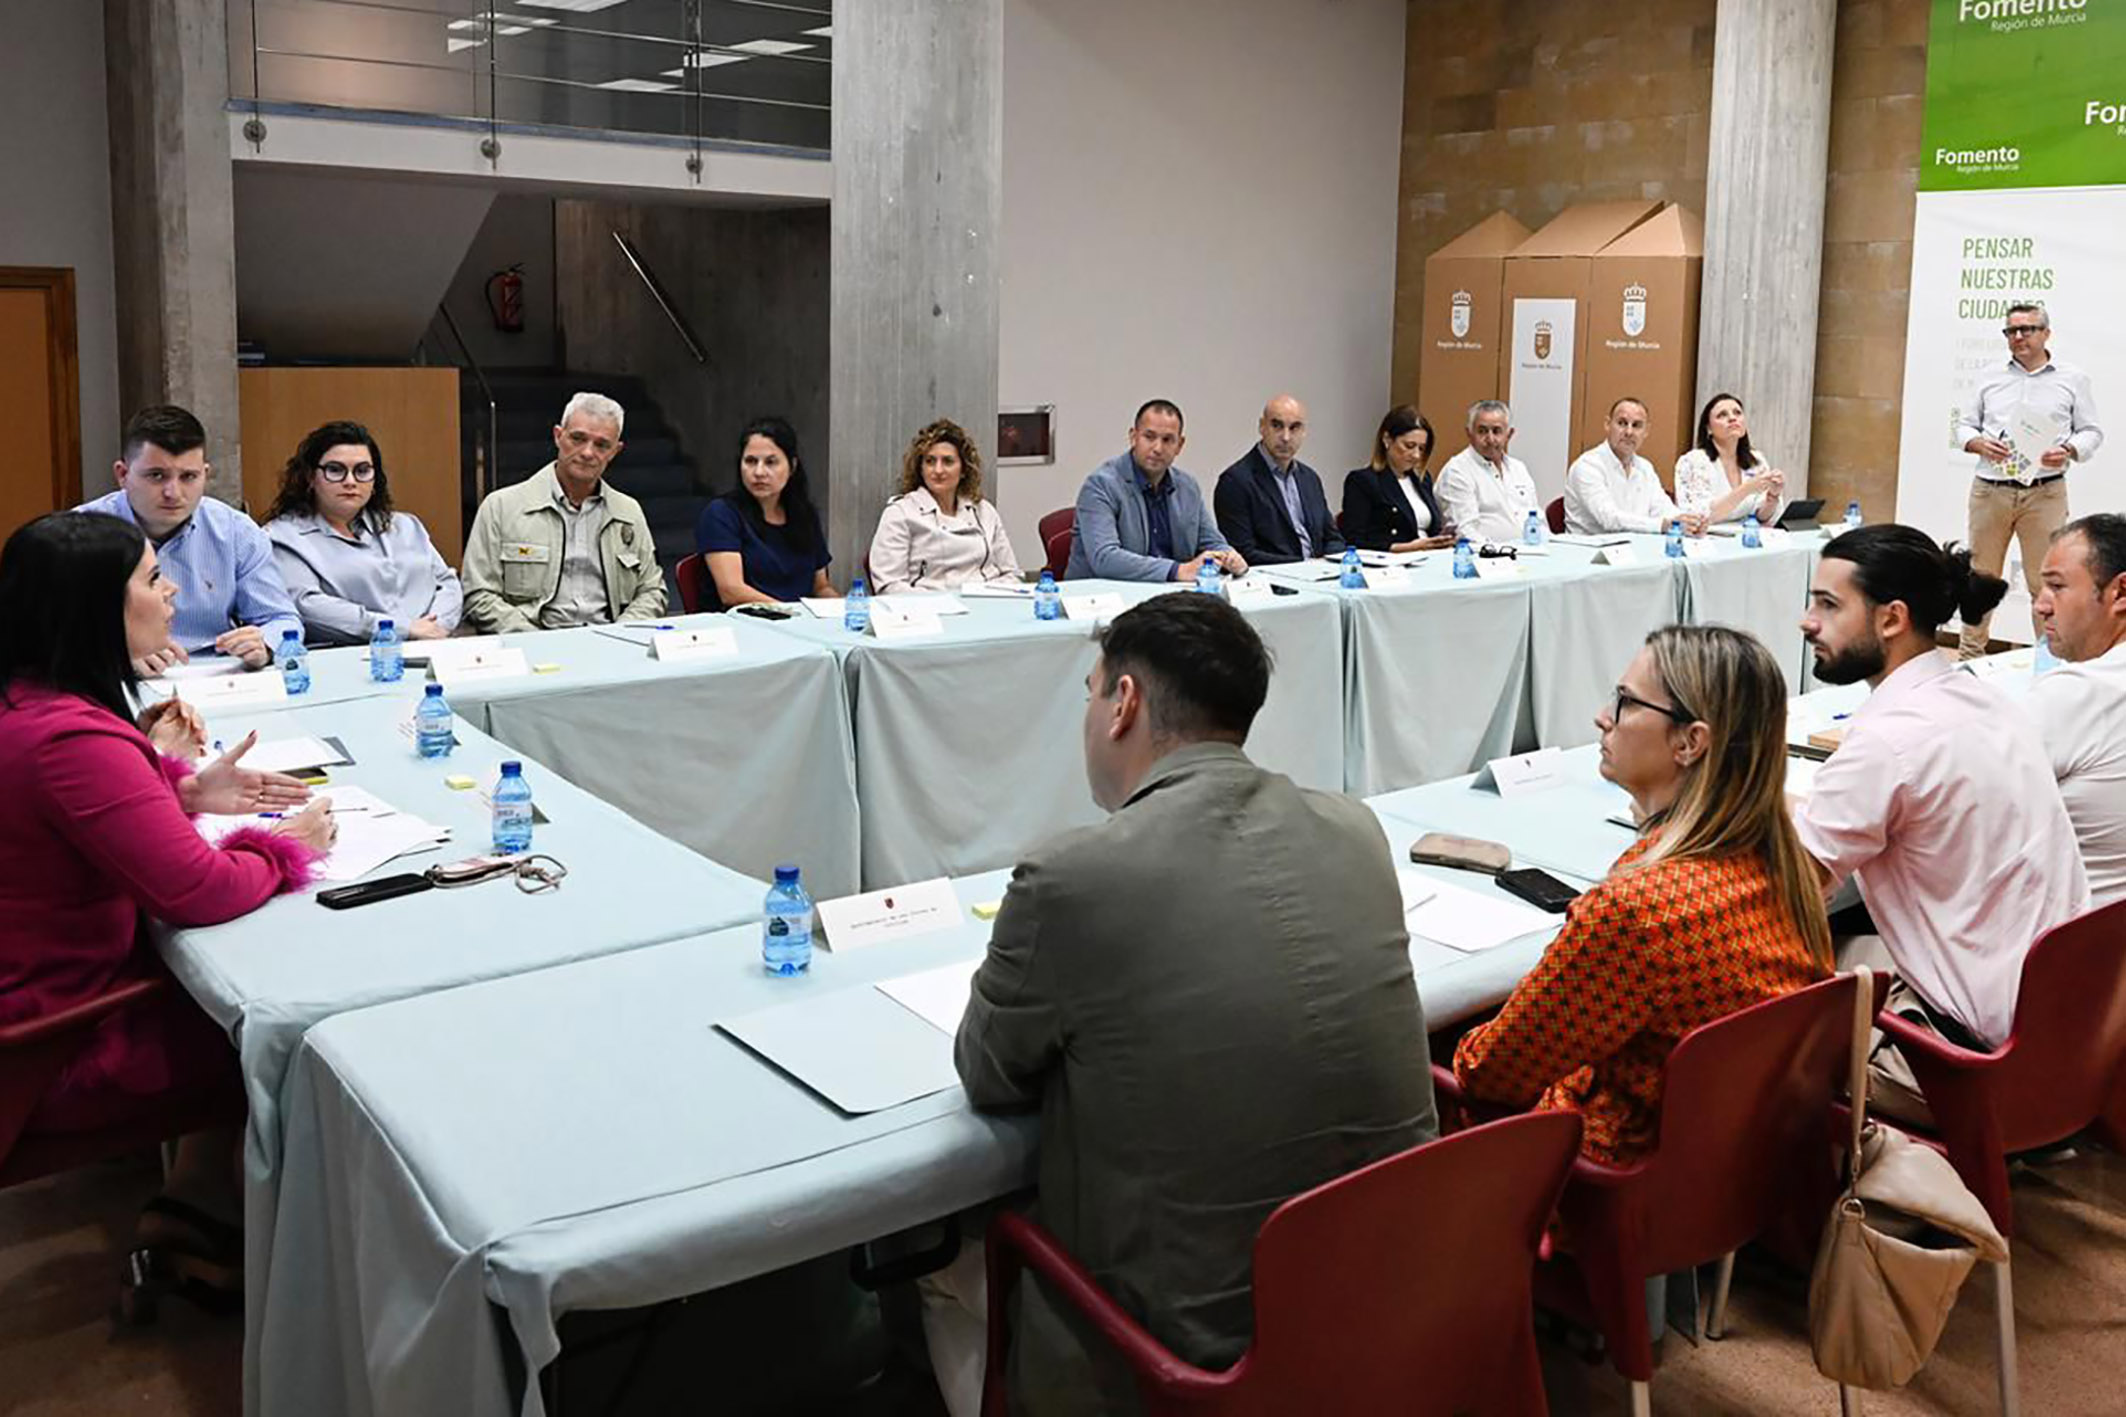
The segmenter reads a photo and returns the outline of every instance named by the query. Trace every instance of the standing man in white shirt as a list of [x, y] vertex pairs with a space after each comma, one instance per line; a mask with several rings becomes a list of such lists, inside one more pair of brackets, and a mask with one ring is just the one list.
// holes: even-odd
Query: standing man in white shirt
[[[2089, 908], [2089, 890], [2074, 832], [2026, 712], [1990, 684], [1960, 670], [1936, 648], [1935, 634], [1954, 612], [1974, 621], [1995, 607], [2007, 588], [2000, 578], [1974, 571], [1968, 551], [1946, 549], [1918, 530], [1887, 522], [1847, 531], [1824, 547], [1800, 626], [1814, 650], [1817, 677], [1833, 685], [1866, 680], [1874, 692], [1849, 719], [1845, 739], [1820, 769], [1795, 821], [1803, 845], [1817, 860], [1827, 894], [1853, 875], [1900, 978], [1888, 1006], [1963, 1046], [1990, 1052], [2012, 1029], [2024, 957], [2038, 935]], [[1929, 1116], [1905, 1059], [1886, 1043], [1872, 1057], [1870, 1100], [1890, 1116], [1924, 1122]]]
[[[2000, 575], [2011, 536], [2019, 541], [2027, 586], [2034, 601], [2039, 592], [2039, 570], [2050, 536], [2067, 521], [2066, 471], [2070, 463], [2090, 461], [2104, 442], [2089, 378], [2080, 369], [2054, 362], [2049, 352], [2050, 316], [2042, 304], [2023, 302], [2009, 306], [2003, 331], [2011, 352], [2005, 365], [1982, 377], [1958, 415], [1957, 437], [1964, 451], [1976, 454], [1975, 479], [1968, 501], [1969, 537], [1974, 566], [1987, 575]], [[2014, 446], [2018, 424], [2033, 423], [2057, 430], [2052, 445], [2032, 464]], [[1959, 653], [1966, 659], [1983, 655], [1988, 639], [1986, 618], [1963, 625]]]
[[1509, 405], [1491, 398], [1471, 405], [1467, 425], [1470, 446], [1448, 461], [1437, 478], [1436, 493], [1444, 520], [1474, 542], [1509, 544], [1519, 542], [1528, 513], [1540, 511], [1539, 495], [1526, 465], [1506, 452], [1514, 432]]
[[2041, 587], [2034, 607], [2037, 624], [2053, 654], [2065, 663], [2037, 677], [2027, 699], [2077, 837], [2095, 905], [2126, 899], [2126, 516], [2104, 513], [2081, 518], [2055, 533], [2041, 570]]
[[1648, 428], [1648, 412], [1642, 401], [1628, 397], [1618, 399], [1610, 409], [1605, 427], [1606, 441], [1578, 457], [1568, 471], [1564, 503], [1566, 530], [1579, 535], [1614, 532], [1660, 533], [1679, 517], [1690, 535], [1703, 534], [1709, 519], [1702, 513], [1682, 513], [1662, 485], [1655, 468], [1639, 451]]

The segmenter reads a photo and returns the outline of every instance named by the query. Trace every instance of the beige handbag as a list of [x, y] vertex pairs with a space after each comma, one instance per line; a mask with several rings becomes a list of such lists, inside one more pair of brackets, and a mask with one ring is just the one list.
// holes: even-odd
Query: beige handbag
[[1850, 1085], [1852, 1132], [1847, 1185], [1826, 1226], [1810, 1279], [1809, 1320], [1815, 1361], [1821, 1373], [1845, 1385], [1873, 1389], [1901, 1386], [1918, 1371], [1933, 1351], [1962, 1284], [1978, 1261], [2005, 1261], [2008, 1247], [1982, 1206], [1942, 1155], [1893, 1129], [1865, 1122], [1865, 1096], [1874, 998], [1870, 970], [1857, 969]]

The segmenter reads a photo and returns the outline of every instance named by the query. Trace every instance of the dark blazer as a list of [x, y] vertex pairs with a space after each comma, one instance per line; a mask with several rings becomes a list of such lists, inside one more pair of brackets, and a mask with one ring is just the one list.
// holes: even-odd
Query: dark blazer
[[1433, 478], [1428, 474], [1416, 479], [1418, 491], [1431, 517], [1430, 530], [1422, 533], [1417, 529], [1416, 509], [1411, 506], [1393, 472], [1368, 466], [1349, 471], [1344, 485], [1342, 509], [1344, 535], [1351, 544], [1363, 549], [1386, 550], [1394, 543], [1415, 540], [1422, 536], [1443, 534], [1445, 527], [1435, 495]]
[[[1282, 1200], [1437, 1134], [1422, 1018], [1393, 862], [1382, 829], [1369, 810], [1343, 795], [1302, 789], [1225, 743], [1194, 743], [1164, 756], [1106, 822], [1064, 834], [1031, 851], [1014, 870], [957, 1034], [955, 1059], [975, 1108], [1041, 1108], [1038, 1218], [1154, 1336], [1188, 1361], [1219, 1369], [1238, 1359], [1252, 1336], [1251, 1256], [1257, 1230]], [[1132, 1409], [1127, 1378], [1112, 1392], [1113, 1365], [1089, 1360], [1035, 1290], [1025, 1291], [1012, 1347], [1017, 1413], [1124, 1412]]]
[[[1252, 565], [1291, 563], [1301, 560], [1299, 539], [1293, 527], [1272, 468], [1259, 443], [1220, 475], [1214, 493], [1214, 512], [1225, 539]], [[1335, 556], [1343, 553], [1345, 545], [1328, 510], [1324, 489], [1315, 470], [1295, 460], [1293, 470], [1313, 556]]]

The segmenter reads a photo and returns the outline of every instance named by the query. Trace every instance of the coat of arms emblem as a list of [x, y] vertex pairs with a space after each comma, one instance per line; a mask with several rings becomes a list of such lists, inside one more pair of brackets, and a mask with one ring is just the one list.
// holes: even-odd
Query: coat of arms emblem
[[1540, 361], [1549, 360], [1553, 344], [1553, 331], [1551, 323], [1547, 321], [1539, 321], [1534, 325], [1533, 338], [1534, 357]]
[[1643, 333], [1646, 322], [1647, 290], [1643, 285], [1635, 283], [1624, 288], [1622, 307], [1622, 327], [1627, 336], [1636, 337]]
[[1454, 337], [1458, 339], [1465, 339], [1470, 332], [1472, 311], [1472, 295], [1465, 290], [1455, 292], [1451, 298], [1450, 326]]

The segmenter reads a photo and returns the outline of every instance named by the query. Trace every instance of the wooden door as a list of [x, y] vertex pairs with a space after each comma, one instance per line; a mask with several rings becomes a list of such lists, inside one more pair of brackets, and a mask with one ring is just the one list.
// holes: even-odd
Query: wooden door
[[45, 512], [77, 506], [81, 499], [81, 451], [74, 273], [71, 268], [0, 267], [0, 385], [21, 417], [13, 429], [7, 457], [0, 464], [0, 539]]

